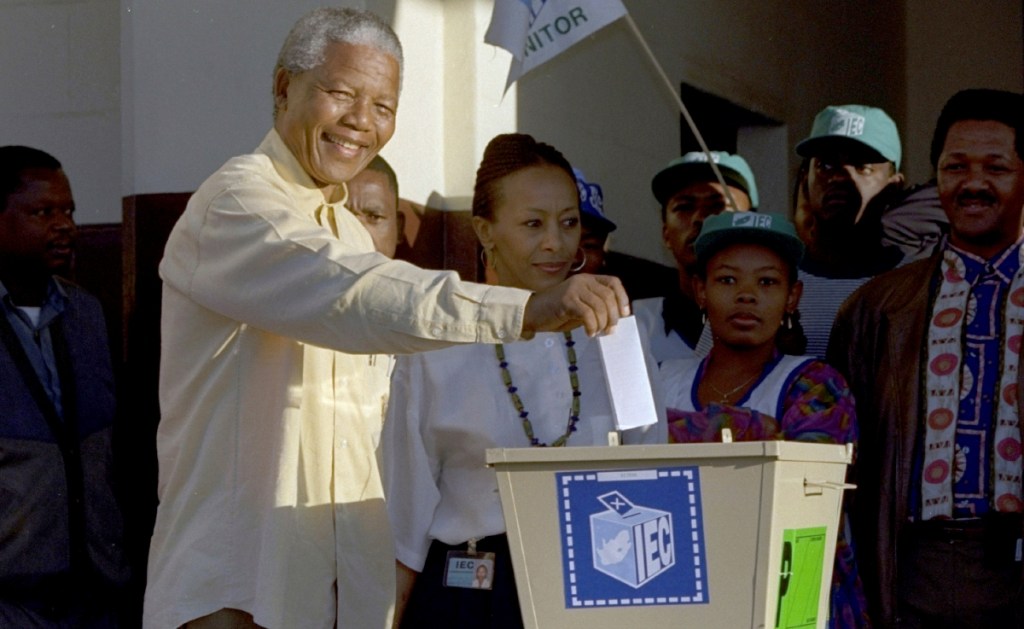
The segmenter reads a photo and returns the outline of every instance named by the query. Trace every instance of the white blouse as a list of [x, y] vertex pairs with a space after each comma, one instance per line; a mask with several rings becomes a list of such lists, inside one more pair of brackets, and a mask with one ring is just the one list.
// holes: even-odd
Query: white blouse
[[[397, 559], [414, 570], [422, 570], [432, 539], [451, 544], [506, 532], [494, 471], [485, 465], [485, 451], [489, 448], [530, 446], [523, 425], [506, 389], [493, 345], [477, 344], [399, 357], [392, 378], [390, 400], [382, 438], [382, 471], [389, 516], [392, 523]], [[563, 434], [567, 427], [572, 398], [565, 338], [561, 333], [539, 333], [533, 340], [503, 345], [512, 379], [532, 424], [536, 439], [549, 444]], [[605, 445], [614, 423], [597, 342], [578, 330], [574, 332], [581, 396], [580, 420], [568, 442], [569, 446]], [[625, 432], [625, 443], [666, 443], [666, 431], [661, 396], [657, 395], [659, 423], [654, 426]], [[648, 360], [648, 377], [655, 371]]]

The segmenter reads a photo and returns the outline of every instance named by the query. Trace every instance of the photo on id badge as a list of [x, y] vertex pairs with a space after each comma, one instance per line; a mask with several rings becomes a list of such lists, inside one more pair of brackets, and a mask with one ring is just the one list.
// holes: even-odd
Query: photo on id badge
[[482, 553], [474, 553], [459, 551], [450, 551], [447, 556], [444, 583], [445, 587], [453, 587], [475, 589], [491, 590], [494, 574], [494, 553], [490, 552]]

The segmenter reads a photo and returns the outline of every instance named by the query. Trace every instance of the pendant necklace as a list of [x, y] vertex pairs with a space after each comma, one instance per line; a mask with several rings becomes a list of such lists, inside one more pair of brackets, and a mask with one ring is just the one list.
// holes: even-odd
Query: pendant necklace
[[[568, 369], [570, 382], [572, 389], [572, 401], [565, 433], [550, 444], [551, 448], [564, 446], [572, 433], [576, 431], [576, 425], [579, 419], [581, 393], [579, 388], [577, 359], [574, 347], [575, 343], [570, 332], [564, 332], [565, 343], [569, 365]], [[495, 352], [501, 371], [502, 379], [513, 405], [518, 413], [521, 420], [524, 432], [530, 443], [531, 447], [547, 447], [548, 445], [535, 437], [532, 426], [517, 389], [513, 384], [502, 344], [495, 344]]]
[[722, 391], [711, 382], [710, 379], [706, 380], [708, 385], [719, 397], [719, 403], [727, 403], [729, 398], [734, 394], [741, 390], [753, 381], [760, 373], [756, 373], [744, 381], [740, 384], [725, 392]]

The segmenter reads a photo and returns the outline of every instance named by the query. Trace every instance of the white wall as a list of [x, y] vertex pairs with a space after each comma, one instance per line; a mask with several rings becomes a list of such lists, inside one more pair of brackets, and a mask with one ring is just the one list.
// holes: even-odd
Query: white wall
[[292, 23], [304, 12], [323, 4], [317, 0], [264, 0], [213, 2], [206, 0], [122, 0], [124, 29], [122, 62], [125, 90], [123, 109], [125, 120], [123, 153], [125, 164], [122, 194], [192, 191], [228, 158], [254, 149], [272, 125], [271, 77], [279, 48]]
[[36, 147], [51, 153], [62, 163], [71, 183], [77, 206], [76, 220], [83, 223], [120, 221], [121, 195], [120, 179], [121, 161], [120, 133], [119, 6], [118, 0], [9, 0], [0, 4], [0, 85], [4, 86], [0, 104], [0, 145], [19, 144]]
[[[126, 3], [124, 74], [131, 83], [124, 104], [126, 127], [124, 152], [133, 167], [124, 173], [124, 194], [193, 190], [230, 156], [253, 150], [272, 125], [271, 77], [278, 50], [288, 30], [301, 14], [324, 3], [320, 0], [210, 2], [206, 0], [121, 0]], [[464, 195], [472, 186], [472, 172], [492, 129], [514, 129], [515, 93], [502, 105], [499, 91], [488, 90], [504, 60], [481, 43], [490, 13], [490, 3], [482, 0], [402, 1], [381, 0], [341, 4], [373, 10], [391, 22], [403, 43], [405, 62], [404, 79], [395, 135], [382, 154], [398, 171], [402, 196], [423, 203], [432, 195]]]
[[945, 101], [959, 89], [981, 87], [1021, 92], [1024, 88], [1024, 45], [1022, 41], [1024, 18], [1024, 2], [1013, 0], [975, 0], [969, 3], [958, 0], [913, 0], [906, 3], [907, 47], [906, 89], [908, 110], [915, 115], [908, 116], [906, 128], [907, 141], [904, 149], [914, 160], [906, 170], [912, 181], [924, 181], [933, 175], [928, 156], [935, 122]]
[[394, 167], [399, 178], [402, 197], [440, 209], [468, 209], [477, 165], [488, 141], [496, 134], [516, 130], [516, 93], [514, 87], [503, 100], [502, 89], [510, 55], [482, 44], [491, 13], [491, 0], [445, 0], [441, 2], [403, 0], [398, 6], [394, 27], [403, 44], [406, 61], [406, 75], [395, 136], [381, 153]]
[[[80, 222], [119, 222], [122, 195], [192, 190], [228, 157], [252, 149], [271, 125], [270, 75], [279, 45], [296, 17], [325, 0], [6, 0], [0, 3], [0, 79], [6, 87], [0, 106], [0, 143], [25, 143], [49, 150], [64, 162], [78, 199]], [[624, 1], [633, 18], [674, 84], [685, 81], [782, 122], [785, 126], [743, 140], [770, 206], [788, 203], [789, 176], [796, 163], [790, 148], [807, 133], [812, 116], [825, 104], [858, 101], [886, 107], [904, 130], [908, 173], [912, 182], [927, 177], [927, 145], [939, 106], [954, 90], [974, 84], [1022, 90], [1021, 3], [1015, 0], [866, 0], [859, 2], [808, 0]], [[617, 249], [669, 261], [661, 252], [657, 207], [649, 189], [650, 177], [679, 151], [679, 115], [624, 20], [616, 23], [527, 76], [502, 99], [508, 54], [481, 43], [491, 10], [491, 0], [354, 0], [346, 3], [377, 11], [392, 21], [406, 49], [406, 75], [396, 135], [383, 152], [399, 173], [403, 196], [422, 203], [432, 196], [452, 207], [465, 207], [479, 156], [492, 135], [517, 128], [554, 144], [605, 188], [608, 211], [621, 226], [614, 240]]]

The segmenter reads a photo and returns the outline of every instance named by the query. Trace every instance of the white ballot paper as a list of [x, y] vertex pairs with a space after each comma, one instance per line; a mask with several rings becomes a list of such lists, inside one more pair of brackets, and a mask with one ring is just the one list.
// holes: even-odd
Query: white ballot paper
[[617, 430], [623, 430], [655, 424], [657, 420], [657, 413], [650, 381], [637, 323], [635, 316], [620, 318], [613, 334], [598, 336], [598, 342]]

